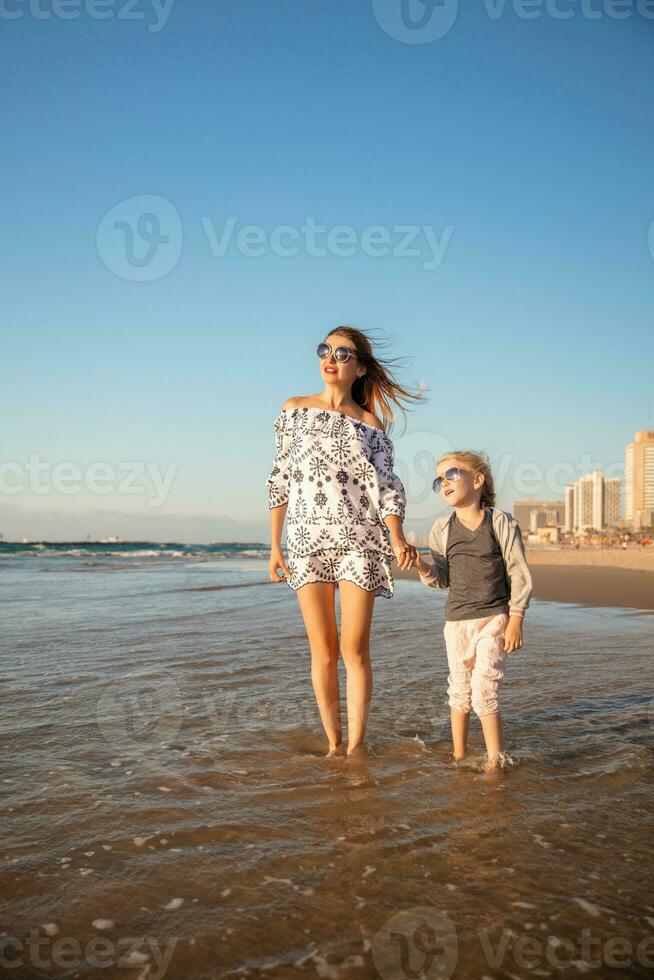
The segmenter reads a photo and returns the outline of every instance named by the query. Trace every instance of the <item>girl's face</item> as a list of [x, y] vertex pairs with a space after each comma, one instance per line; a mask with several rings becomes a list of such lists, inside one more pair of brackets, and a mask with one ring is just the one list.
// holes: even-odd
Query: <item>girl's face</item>
[[323, 381], [327, 386], [336, 384], [344, 388], [351, 387], [355, 380], [365, 372], [356, 354], [344, 362], [337, 361], [334, 356], [334, 350], [338, 347], [346, 347], [356, 352], [355, 343], [347, 337], [335, 333], [328, 336], [325, 341], [333, 350], [325, 359], [320, 361], [320, 370]]
[[[479, 498], [484, 479], [482, 474], [470, 469], [468, 465], [454, 457], [446, 457], [437, 464], [436, 475], [444, 478], [440, 488], [440, 497], [452, 507], [465, 506], [475, 503]], [[460, 471], [460, 477], [456, 480], [450, 480], [445, 476], [446, 472], [455, 467]]]

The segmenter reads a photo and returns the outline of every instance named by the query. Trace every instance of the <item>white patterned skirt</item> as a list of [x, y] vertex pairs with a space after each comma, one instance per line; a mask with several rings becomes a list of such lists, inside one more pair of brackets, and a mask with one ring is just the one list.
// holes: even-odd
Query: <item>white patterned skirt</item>
[[342, 581], [349, 581], [375, 595], [389, 598], [394, 595], [394, 585], [391, 570], [391, 557], [375, 550], [357, 550], [332, 548], [324, 549], [307, 556], [300, 556], [289, 550], [287, 560], [287, 564], [292, 577], [286, 582], [292, 589], [297, 590], [306, 584], [318, 582], [335, 583]]

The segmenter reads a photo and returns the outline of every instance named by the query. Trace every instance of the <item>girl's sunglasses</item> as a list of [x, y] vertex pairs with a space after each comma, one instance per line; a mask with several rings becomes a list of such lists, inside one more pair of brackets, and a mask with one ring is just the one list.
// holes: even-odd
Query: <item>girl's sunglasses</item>
[[451, 467], [441, 476], [436, 477], [433, 483], [433, 491], [436, 493], [440, 492], [444, 481], [455, 482], [461, 478], [461, 474], [468, 471], [458, 467]]
[[346, 363], [352, 357], [357, 357], [356, 351], [348, 347], [340, 346], [333, 349], [331, 345], [327, 343], [320, 343], [317, 347], [317, 351], [318, 357], [322, 360], [326, 359], [333, 352], [335, 360], [341, 363]]

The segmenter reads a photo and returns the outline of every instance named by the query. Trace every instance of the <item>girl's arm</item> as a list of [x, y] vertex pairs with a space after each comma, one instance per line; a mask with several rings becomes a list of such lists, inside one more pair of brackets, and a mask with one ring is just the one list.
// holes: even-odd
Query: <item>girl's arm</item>
[[446, 557], [441, 550], [440, 540], [433, 527], [429, 537], [430, 554], [432, 559], [431, 564], [427, 562], [420, 555], [416, 563], [422, 583], [429, 587], [444, 589], [449, 587], [450, 583], [449, 576], [449, 568]]
[[504, 634], [504, 647], [506, 654], [522, 648], [523, 644], [523, 621], [525, 612], [528, 606], [532, 588], [532, 581], [527, 562], [521, 532], [518, 524], [515, 521], [509, 547], [505, 560], [507, 574], [510, 584], [509, 621]]
[[515, 522], [507, 555], [505, 557], [505, 562], [507, 574], [510, 584], [509, 614], [512, 616], [523, 617], [528, 606], [532, 590], [532, 580], [527, 562], [521, 533], [519, 525]]

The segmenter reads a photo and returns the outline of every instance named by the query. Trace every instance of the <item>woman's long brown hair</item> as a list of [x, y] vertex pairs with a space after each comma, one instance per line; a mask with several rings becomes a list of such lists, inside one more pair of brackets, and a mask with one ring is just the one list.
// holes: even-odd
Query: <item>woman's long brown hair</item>
[[[359, 362], [367, 369], [362, 378], [357, 378], [352, 387], [352, 399], [364, 409], [380, 417], [384, 430], [387, 434], [391, 431], [396, 418], [395, 409], [400, 410], [406, 428], [406, 409], [403, 402], [417, 402], [424, 399], [424, 388], [420, 387], [418, 391], [413, 392], [395, 380], [391, 372], [402, 363], [400, 358], [382, 358], [373, 347], [373, 341], [365, 331], [349, 326], [340, 326], [329, 332], [328, 336], [337, 335], [344, 336], [354, 343]], [[388, 341], [384, 340], [374, 342], [378, 346]]]

